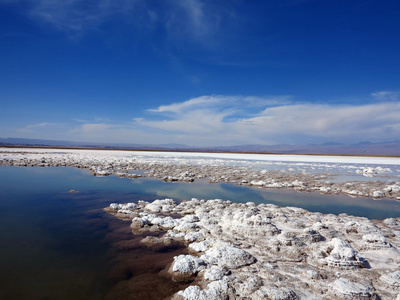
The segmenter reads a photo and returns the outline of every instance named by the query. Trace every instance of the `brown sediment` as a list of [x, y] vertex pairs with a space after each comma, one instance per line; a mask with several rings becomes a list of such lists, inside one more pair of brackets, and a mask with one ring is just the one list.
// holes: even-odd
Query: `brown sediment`
[[106, 242], [110, 243], [111, 247], [109, 255], [111, 264], [110, 263], [109, 280], [113, 284], [105, 298], [107, 300], [128, 299], [162, 299], [170, 297], [177, 292], [187, 287], [190, 283], [175, 283], [168, 275], [167, 271], [172, 261], [174, 256], [188, 253], [185, 245], [180, 242], [175, 242], [168, 245], [162, 244], [146, 245], [140, 241], [147, 236], [151, 236], [157, 238], [164, 233], [156, 233], [134, 234], [129, 226], [131, 222], [122, 221], [116, 218], [110, 221], [110, 226], [113, 231], [106, 236]]

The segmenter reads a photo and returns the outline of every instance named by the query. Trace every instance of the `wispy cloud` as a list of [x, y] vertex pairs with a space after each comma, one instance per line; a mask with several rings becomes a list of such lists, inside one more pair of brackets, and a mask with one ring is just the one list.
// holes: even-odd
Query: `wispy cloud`
[[371, 93], [371, 96], [380, 101], [398, 101], [399, 99], [399, 94], [398, 92], [390, 91], [379, 91], [377, 92]]
[[183, 38], [187, 39], [200, 38], [214, 33], [218, 26], [221, 18], [222, 10], [217, 11], [214, 5], [212, 8], [209, 3], [201, 0], [167, 0], [162, 3], [150, 3], [144, 0], [99, 0], [95, 1], [79, 0], [67, 0], [63, 1], [55, 0], [3, 0], [0, 5], [20, 4], [20, 11], [32, 19], [41, 22], [45, 23], [65, 32], [78, 34], [95, 29], [112, 19], [123, 20], [129, 25], [132, 30], [137, 30], [142, 31], [145, 29], [156, 28], [155, 24], [164, 27], [170, 38]]
[[72, 121], [80, 123], [94, 123], [107, 122], [105, 123], [109, 122], [112, 122], [112, 120], [108, 118], [98, 117], [93, 118], [95, 119], [89, 120], [85, 119], [73, 118]]
[[58, 126], [62, 124], [46, 122], [41, 122], [43, 123], [30, 124], [26, 126], [23, 128], [16, 129], [16, 131], [20, 132], [31, 133], [38, 129], [42, 129], [44, 128], [48, 129], [49, 128], [53, 128]]
[[117, 15], [123, 15], [129, 11], [133, 10], [134, 6], [137, 1], [133, 0], [129, 1], [123, 0], [99, 0], [95, 1], [75, 0], [60, 1], [56, 0], [28, 0], [23, 2], [28, 4], [27, 14], [34, 19], [45, 22], [62, 30], [73, 31], [75, 32], [90, 29], [99, 25], [109, 20], [110, 17]]
[[181, 102], [160, 106], [154, 109], [149, 109], [149, 111], [161, 113], [167, 112], [176, 113], [181, 113], [198, 109], [210, 109], [215, 111], [218, 110], [238, 110], [242, 111], [260, 107], [264, 108], [268, 106], [281, 105], [290, 103], [291, 96], [280, 96], [262, 97], [246, 96], [248, 97], [237, 96], [209, 95], [211, 96], [202, 96], [194, 98]]
[[224, 11], [218, 10], [210, 5], [210, 2], [199, 0], [169, 0], [170, 8], [166, 15], [165, 24], [170, 35], [177, 36], [185, 36], [191, 39], [200, 39], [210, 35], [217, 30]]
[[175, 1], [170, 3], [175, 3], [177, 8], [181, 8], [182, 9], [185, 16], [186, 16], [187, 20], [191, 20], [191, 22], [190, 22], [194, 28], [195, 29], [199, 32], [201, 32], [207, 29], [205, 18], [204, 5], [201, 1], [197, 0], [178, 0], [180, 1]]

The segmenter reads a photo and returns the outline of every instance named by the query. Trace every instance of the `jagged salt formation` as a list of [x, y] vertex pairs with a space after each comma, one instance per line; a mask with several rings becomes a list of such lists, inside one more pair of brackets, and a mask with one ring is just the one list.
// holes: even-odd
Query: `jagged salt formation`
[[[169, 270], [172, 280], [183, 281], [193, 281], [192, 285], [174, 295], [174, 299], [392, 299], [400, 298], [400, 238], [400, 219], [387, 219], [383, 221], [372, 221], [365, 218], [351, 216], [344, 214], [338, 216], [330, 214], [312, 213], [300, 208], [290, 207], [279, 207], [269, 204], [261, 204], [257, 206], [253, 203], [240, 204], [216, 199], [207, 201], [195, 199], [178, 204], [171, 199], [162, 199], [150, 203], [141, 201], [135, 206], [131, 204], [124, 205], [112, 204], [105, 210], [120, 217], [132, 219], [131, 227], [134, 232], [167, 231], [158, 241], [166, 243], [176, 239], [187, 243], [190, 254], [176, 257]], [[184, 217], [176, 218], [177, 213]]]

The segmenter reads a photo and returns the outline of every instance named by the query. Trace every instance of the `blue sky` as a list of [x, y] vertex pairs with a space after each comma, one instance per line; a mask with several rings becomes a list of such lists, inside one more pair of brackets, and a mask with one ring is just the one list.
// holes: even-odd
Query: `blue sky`
[[400, 140], [400, 1], [377, 1], [267, 0], [263, 1], [217, 0], [89, 0], [0, 0], [0, 137], [17, 137], [79, 141], [159, 144], [166, 143], [181, 143], [194, 146], [213, 146], [251, 144], [301, 144], [333, 142], [354, 143], [362, 141], [380, 142]]

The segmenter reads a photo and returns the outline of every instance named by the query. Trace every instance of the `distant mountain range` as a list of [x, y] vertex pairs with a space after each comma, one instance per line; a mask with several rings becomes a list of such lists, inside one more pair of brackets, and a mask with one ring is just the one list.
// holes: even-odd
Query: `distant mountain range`
[[242, 152], [271, 153], [281, 153], [304, 154], [322, 154], [357, 155], [381, 155], [400, 156], [400, 142], [396, 141], [391, 142], [373, 143], [346, 144], [334, 143], [326, 143], [318, 145], [313, 144], [307, 145], [248, 145], [224, 147], [208, 148], [204, 151]]
[[368, 141], [362, 142], [355, 144], [346, 144], [331, 142], [321, 144], [299, 145], [291, 145], [287, 144], [277, 145], [246, 145], [215, 147], [192, 147], [182, 144], [156, 144], [152, 145], [148, 144], [111, 143], [75, 142], [69, 141], [36, 139], [14, 138], [0, 138], [0, 146], [40, 147], [88, 148], [111, 149], [144, 150], [194, 151], [211, 152], [268, 153], [317, 154], [359, 155], [381, 155], [400, 156], [400, 141], [396, 141], [376, 143], [372, 143]]
[[121, 149], [150, 149], [158, 150], [169, 149], [188, 148], [189, 146], [182, 144], [177, 144], [173, 143], [152, 145], [144, 144], [117, 143], [107, 143], [85, 142], [80, 142], [57, 140], [34, 139], [18, 138], [0, 138], [0, 146], [16, 146], [39, 147], [69, 147], [88, 148]]

